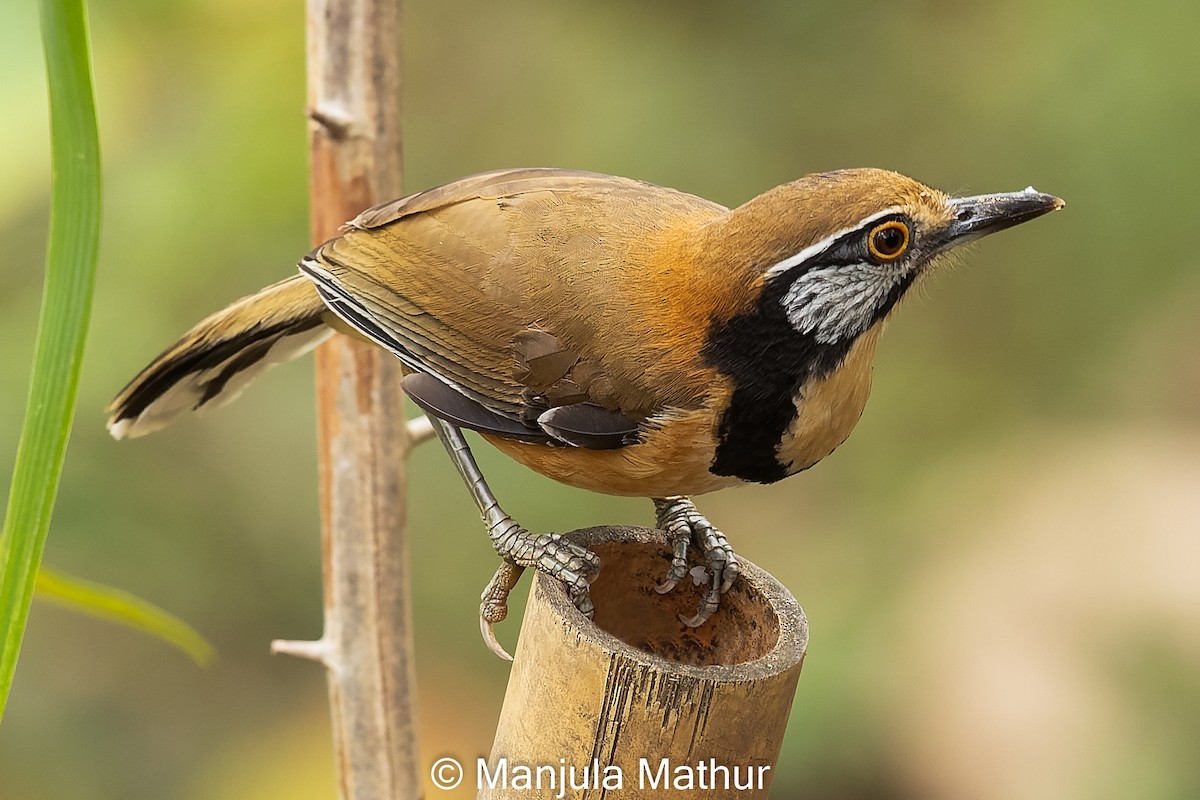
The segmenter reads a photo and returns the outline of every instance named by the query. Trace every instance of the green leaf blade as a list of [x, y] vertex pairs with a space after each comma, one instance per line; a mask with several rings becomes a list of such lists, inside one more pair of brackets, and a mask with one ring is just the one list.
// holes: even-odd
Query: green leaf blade
[[85, 614], [129, 627], [165, 641], [182, 651], [200, 666], [209, 666], [215, 661], [216, 653], [212, 645], [194, 629], [180, 619], [153, 604], [126, 591], [44, 569], [37, 575], [36, 588], [38, 597]]
[[52, 197], [46, 273], [26, 416], [19, 441], [0, 543], [0, 720], [3, 713], [14, 675], [57, 490], [76, 403], [80, 369], [90, 314], [98, 253], [101, 204], [100, 150], [92, 80], [85, 0], [41, 0], [41, 24], [50, 102], [52, 171]]

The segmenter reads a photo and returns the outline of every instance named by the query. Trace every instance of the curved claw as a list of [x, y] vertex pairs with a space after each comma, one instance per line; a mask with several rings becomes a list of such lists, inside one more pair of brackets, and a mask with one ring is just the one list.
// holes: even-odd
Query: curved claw
[[502, 660], [511, 662], [514, 660], [512, 655], [507, 652], [495, 636], [493, 623], [480, 615], [480, 631], [487, 647], [492, 653]]
[[671, 565], [663, 581], [655, 586], [655, 591], [660, 594], [665, 594], [673, 590], [688, 573], [687, 560], [686, 561], [687, 540], [677, 540], [675, 544], [675, 551]]
[[725, 568], [723, 572], [723, 579], [720, 590], [722, 594], [727, 593], [741, 572], [740, 563], [730, 550], [728, 556], [728, 560]]
[[723, 579], [723, 569], [719, 567], [714, 567], [707, 591], [696, 614], [690, 618], [680, 614], [678, 619], [686, 625], [693, 628], [703, 625], [718, 609], [720, 604], [721, 588], [726, 583]]
[[701, 627], [712, 615], [717, 608], [710, 608], [705, 603], [697, 612], [694, 616], [688, 617], [682, 614], [678, 615], [679, 620], [684, 624], [692, 628]]
[[503, 560], [481, 595], [480, 616], [480, 631], [485, 644], [492, 653], [503, 660], [512, 661], [512, 657], [499, 643], [494, 632], [494, 625], [506, 618], [508, 610], [507, 603], [508, 595], [519, 579], [524, 568]]

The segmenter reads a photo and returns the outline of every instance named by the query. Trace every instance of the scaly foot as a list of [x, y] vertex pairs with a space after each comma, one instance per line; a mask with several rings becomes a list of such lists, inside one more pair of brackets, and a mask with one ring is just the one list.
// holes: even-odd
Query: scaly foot
[[588, 587], [600, 569], [599, 558], [590, 551], [563, 538], [561, 534], [533, 534], [501, 512], [488, 529], [494, 548], [503, 561], [481, 596], [480, 618], [482, 635], [489, 648], [501, 658], [512, 660], [510, 655], [500, 646], [494, 634], [493, 625], [507, 617], [507, 598], [526, 567], [532, 567], [553, 577], [563, 583], [570, 598], [578, 610], [590, 619], [595, 614]]
[[[698, 627], [708, 620], [719, 607], [721, 594], [729, 589], [740, 573], [740, 565], [724, 534], [699, 513], [690, 499], [682, 496], [654, 499], [657, 526], [666, 532], [673, 549], [673, 557], [665, 580], [655, 588], [658, 592], [664, 594], [670, 591], [688, 574], [687, 557], [689, 546], [694, 543], [699, 548], [707, 564], [708, 587], [696, 615], [690, 617], [680, 616], [681, 621], [690, 627]], [[704, 567], [697, 567], [695, 571], [706, 573]], [[696, 582], [705, 580], [703, 574]]]

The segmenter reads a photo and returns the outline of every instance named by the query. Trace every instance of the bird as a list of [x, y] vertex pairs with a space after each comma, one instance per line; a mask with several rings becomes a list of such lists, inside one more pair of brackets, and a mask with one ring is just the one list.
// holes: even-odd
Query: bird
[[506, 615], [508, 593], [528, 566], [558, 577], [581, 612], [593, 612], [588, 589], [600, 566], [596, 555], [557, 534], [530, 532], [504, 512], [489, 488], [461, 431], [470, 429], [511, 459], [555, 481], [601, 494], [650, 497], [671, 548], [670, 565], [658, 591], [669, 592], [689, 573], [689, 550], [698, 549], [705, 586], [697, 613], [680, 618], [689, 627], [706, 623], [740, 574], [740, 564], [725, 535], [698, 511], [691, 497], [745, 483], [772, 484], [811, 467], [838, 448], [856, 426], [869, 396], [874, 351], [885, 324], [904, 296], [953, 248], [1064, 207], [1060, 198], [1033, 190], [955, 197], [893, 171], [869, 168], [814, 173], [777, 186], [732, 209], [687, 193], [637, 180], [575, 170], [523, 167], [477, 174], [365, 210], [299, 261], [298, 273], [235, 302], [198, 323], [134, 377], [109, 406], [108, 429], [116, 439], [150, 434], [184, 413], [226, 403], [265, 368], [308, 351], [337, 331], [374, 343], [401, 360], [406, 394], [428, 415], [476, 501], [501, 564], [481, 599], [480, 622], [489, 645], [503, 656], [490, 627]]

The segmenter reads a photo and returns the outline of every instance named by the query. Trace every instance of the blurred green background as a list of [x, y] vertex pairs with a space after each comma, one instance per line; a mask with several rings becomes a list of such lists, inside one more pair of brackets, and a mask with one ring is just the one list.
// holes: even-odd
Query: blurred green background
[[[772, 794], [838, 800], [1200, 797], [1200, 273], [1196, 245], [1200, 168], [1200, 5], [1173, 0], [1129, 4], [1031, 0], [1007, 3], [581, 2], [406, 0], [406, 185], [414, 191], [482, 169], [523, 165], [569, 166], [637, 177], [733, 204], [807, 172], [862, 165], [891, 167], [949, 191], [1013, 191], [1029, 184], [1067, 198], [1067, 211], [987, 241], [904, 305], [879, 349], [873, 400], [852, 439], [817, 468], [779, 485], [722, 492], [699, 502], [742, 552], [789, 585], [810, 616], [813, 637]], [[109, 0], [91, 7], [106, 178], [106, 214], [97, 302], [76, 425], [46, 556], [48, 566], [133, 590], [191, 621], [219, 646], [221, 662], [203, 671], [157, 641], [37, 603], [0, 740], [0, 797], [10, 800], [117, 798], [205, 800], [333, 797], [323, 675], [313, 664], [267, 654], [270, 639], [318, 637], [321, 617], [311, 361], [267, 374], [234, 405], [139, 441], [117, 444], [104, 433], [102, 407], [134, 372], [199, 317], [290, 272], [308, 246], [302, 4], [296, 0]], [[430, 444], [415, 457], [411, 490], [423, 759], [486, 754], [508, 672], [479, 643], [477, 596], [495, 563], [470, 502], [445, 456]], [[34, 2], [0, 3], [0, 242], [0, 477], [6, 484], [25, 398], [46, 231], [48, 164], [45, 94]], [[483, 451], [484, 467], [509, 510], [531, 528], [563, 530], [606, 522], [649, 523], [649, 502], [598, 497], [555, 485]]]

